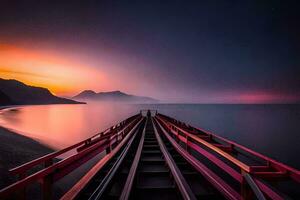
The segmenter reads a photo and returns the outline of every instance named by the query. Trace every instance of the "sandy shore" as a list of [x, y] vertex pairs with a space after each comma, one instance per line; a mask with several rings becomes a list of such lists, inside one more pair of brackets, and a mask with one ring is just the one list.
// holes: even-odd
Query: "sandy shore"
[[24, 163], [54, 151], [49, 148], [30, 138], [20, 135], [0, 126], [0, 189], [16, 181], [16, 177], [11, 176], [8, 171], [10, 169]]

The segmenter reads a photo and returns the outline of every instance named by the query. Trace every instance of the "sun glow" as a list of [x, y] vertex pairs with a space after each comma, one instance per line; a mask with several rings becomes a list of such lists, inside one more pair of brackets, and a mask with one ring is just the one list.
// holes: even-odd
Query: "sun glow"
[[249, 104], [266, 103], [278, 103], [291, 102], [295, 102], [297, 101], [299, 97], [296, 95], [279, 94], [274, 92], [263, 92], [259, 91], [257, 92], [252, 92], [241, 94], [236, 97], [237, 102], [245, 103]]
[[7, 79], [16, 79], [30, 85], [45, 87], [55, 94], [64, 95], [71, 95], [89, 87], [97, 82], [99, 84], [104, 83], [103, 86], [107, 82], [104, 74], [100, 71], [90, 66], [85, 66], [84, 64], [66, 59], [54, 52], [44, 52], [20, 48], [10, 45], [0, 45], [0, 77]]

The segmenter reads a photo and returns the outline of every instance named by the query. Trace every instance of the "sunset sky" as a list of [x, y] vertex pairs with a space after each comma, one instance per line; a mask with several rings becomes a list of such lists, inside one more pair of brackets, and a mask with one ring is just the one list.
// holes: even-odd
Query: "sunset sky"
[[104, 91], [119, 90], [133, 94], [153, 97], [167, 102], [218, 103], [273, 103], [300, 102], [300, 36], [299, 15], [297, 3], [292, 4], [282, 3], [287, 1], [192, 1], [188, 3], [184, 1], [123, 1], [85, 1], [81, 3], [57, 1], [57, 3], [46, 3], [39, 1], [19, 1], [3, 0], [0, 7], [0, 78], [16, 79], [31, 85], [47, 87], [56, 95], [65, 96], [72, 96], [85, 89]]

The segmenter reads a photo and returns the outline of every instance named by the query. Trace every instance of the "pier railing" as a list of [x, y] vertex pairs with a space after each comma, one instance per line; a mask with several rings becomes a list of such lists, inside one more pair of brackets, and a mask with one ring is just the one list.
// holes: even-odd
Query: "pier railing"
[[[52, 199], [52, 189], [53, 183], [64, 177], [78, 167], [105, 150], [108, 154], [117, 146], [135, 126], [141, 122], [142, 116], [139, 114], [131, 117], [106, 130], [78, 143], [66, 148], [44, 156], [17, 167], [10, 170], [11, 173], [19, 177], [19, 181], [7, 187], [0, 190], [0, 199], [9, 197], [18, 191], [18, 199], [26, 199], [26, 187], [36, 182], [40, 181], [43, 195], [43, 199]], [[28, 172], [37, 166], [43, 167], [38, 171], [29, 175]], [[62, 159], [59, 157], [65, 154], [72, 154]]]
[[[157, 114], [156, 118], [158, 123], [178, 142], [183, 143], [187, 152], [191, 149], [203, 156], [211, 162], [229, 175], [241, 185], [241, 194], [245, 195], [250, 192], [248, 191], [249, 187], [258, 189], [260, 190], [254, 193], [259, 194], [261, 190], [266, 196], [272, 199], [285, 199], [263, 180], [271, 181], [292, 180], [298, 183], [300, 182], [300, 173], [299, 171], [260, 154], [243, 146], [211, 133], [191, 126], [177, 120], [161, 114]], [[259, 160], [259, 163], [265, 163], [260, 165], [250, 165], [238, 159], [234, 154], [240, 154], [238, 153], [252, 156], [254, 160]]]
[[77, 182], [70, 190], [61, 197], [61, 200], [67, 200], [74, 199], [89, 183], [94, 176], [111, 160], [120, 150], [130, 139], [135, 132], [138, 128], [144, 118], [141, 117], [137, 123], [135, 123], [134, 127], [133, 125], [129, 131], [115, 148], [113, 149], [100, 160]]
[[[185, 199], [195, 199], [195, 195], [179, 168], [180, 161], [173, 156], [174, 152], [182, 158], [187, 168], [189, 164], [197, 174], [206, 179], [208, 184], [217, 194], [229, 199], [237, 200], [242, 199], [251, 199], [255, 198], [260, 200], [269, 199], [281, 200], [286, 199], [285, 195], [277, 190], [277, 183], [284, 181], [290, 181], [300, 184], [300, 171], [295, 169], [256, 152], [236, 143], [214, 134], [192, 126], [162, 114], [148, 110], [143, 117], [144, 109], [139, 114], [131, 117], [83, 141], [61, 150], [44, 156], [10, 170], [11, 174], [19, 176], [18, 181], [0, 191], [0, 199], [9, 198], [18, 193], [17, 199], [24, 199], [26, 195], [26, 188], [34, 183], [40, 182], [42, 191], [43, 199], [52, 199], [52, 188], [55, 182], [66, 176], [71, 172], [101, 153], [107, 153], [96, 162], [60, 199], [65, 200], [77, 198], [91, 185], [95, 184], [97, 189], [96, 193], [100, 194], [105, 190], [113, 179], [118, 179], [116, 171], [124, 164], [125, 157], [130, 160], [129, 151], [136, 152], [133, 162], [129, 163], [130, 169], [120, 197], [122, 199], [128, 199], [138, 176], [139, 163], [153, 161], [151, 156], [155, 157], [154, 162], [160, 163], [162, 157], [168, 167], [177, 188]], [[99, 172], [103, 172], [107, 166], [113, 166], [105, 174], [99, 185]], [[157, 150], [163, 154], [156, 159]], [[40, 167], [37, 172], [32, 171], [38, 166]]]

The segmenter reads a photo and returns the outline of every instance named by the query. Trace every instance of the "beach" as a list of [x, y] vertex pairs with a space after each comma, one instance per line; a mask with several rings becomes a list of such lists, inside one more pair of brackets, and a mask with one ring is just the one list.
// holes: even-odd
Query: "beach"
[[9, 169], [13, 168], [27, 162], [37, 158], [43, 155], [53, 152], [52, 148], [47, 147], [32, 139], [21, 135], [0, 126], [0, 178], [1, 176], [0, 183], [0, 189], [16, 181], [17, 177], [9, 174]]

